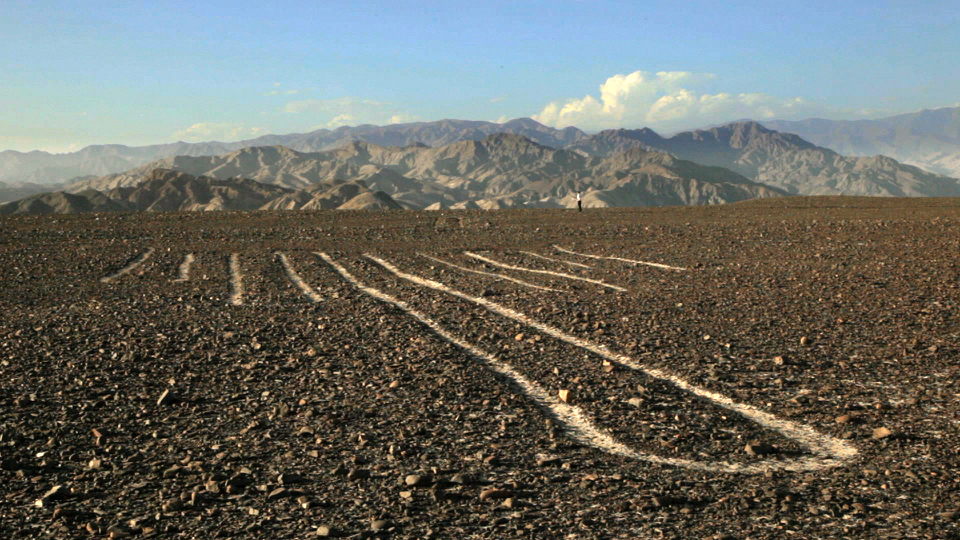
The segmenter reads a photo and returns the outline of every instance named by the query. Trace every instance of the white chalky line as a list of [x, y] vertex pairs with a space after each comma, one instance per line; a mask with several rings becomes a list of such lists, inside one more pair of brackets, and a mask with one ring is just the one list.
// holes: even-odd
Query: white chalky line
[[[572, 429], [573, 436], [582, 443], [610, 453], [644, 461], [713, 472], [754, 474], [776, 469], [792, 471], [812, 471], [838, 466], [859, 454], [854, 447], [846, 442], [818, 432], [810, 427], [782, 419], [749, 405], [738, 403], [723, 395], [692, 384], [663, 370], [642, 365], [627, 356], [613, 353], [603, 346], [575, 337], [557, 329], [531, 319], [523, 314], [485, 299], [471, 296], [436, 282], [403, 272], [387, 262], [372, 255], [365, 255], [399, 277], [420, 285], [450, 294], [479, 305], [495, 313], [533, 327], [541, 332], [586, 350], [608, 360], [641, 372], [651, 377], [666, 381], [685, 391], [742, 416], [765, 428], [776, 431], [802, 445], [815, 455], [796, 459], [772, 460], [751, 464], [667, 458], [638, 452], [618, 442], [594, 426], [579, 409], [566, 404], [551, 396], [543, 389], [490, 356], [480, 356], [488, 363], [495, 363], [494, 369], [513, 378], [535, 399], [546, 406]], [[475, 355], [486, 354], [455, 338], [444, 336]], [[409, 309], [405, 305], [395, 304], [405, 310]]]
[[308, 284], [302, 280], [302, 279], [292, 266], [285, 255], [284, 253], [278, 252], [276, 254], [283, 266], [289, 279], [293, 283], [309, 298], [313, 301], [318, 303], [323, 301], [322, 296]]
[[687, 271], [687, 268], [680, 267], [676, 267], [658, 263], [634, 260], [610, 256], [602, 256], [580, 253], [565, 249], [554, 244], [554, 248], [561, 252], [573, 255], [596, 259], [603, 259], [620, 261], [634, 264], [651, 266], [670, 270]]
[[111, 275], [101, 278], [101, 283], [108, 283], [119, 277], [120, 277], [132, 271], [144, 263], [150, 256], [154, 252], [154, 248], [148, 248], [125, 267]]
[[628, 289], [613, 285], [601, 281], [559, 272], [533, 269], [505, 264], [471, 252], [465, 251], [464, 254], [475, 259], [503, 268], [511, 270], [522, 271], [550, 275], [564, 278], [574, 280], [587, 282], [621, 292], [626, 292]]
[[539, 254], [527, 251], [520, 251], [520, 253], [528, 255], [545, 260], [556, 263], [560, 263], [568, 265], [573, 266], [589, 269], [593, 268], [592, 266], [575, 262], [555, 259]]
[[189, 280], [189, 274], [192, 264], [195, 260], [194, 254], [190, 253], [185, 256], [183, 261], [179, 267], [179, 274], [178, 278], [173, 280], [173, 282], [184, 282]]
[[231, 292], [229, 303], [235, 306], [239, 306], [243, 304], [243, 298], [244, 292], [242, 280], [242, 276], [239, 261], [239, 255], [236, 253], [231, 253], [229, 261], [229, 265]]
[[554, 292], [563, 292], [555, 289], [540, 286], [518, 279], [498, 274], [471, 269], [457, 265], [453, 263], [420, 253], [419, 255], [431, 260], [454, 268], [466, 272], [489, 276], [495, 279], [509, 281], [528, 287], [539, 290]]

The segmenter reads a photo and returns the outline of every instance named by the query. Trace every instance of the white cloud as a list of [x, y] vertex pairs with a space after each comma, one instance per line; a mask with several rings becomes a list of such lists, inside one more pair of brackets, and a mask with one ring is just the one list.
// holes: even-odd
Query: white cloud
[[185, 129], [175, 132], [172, 137], [176, 140], [181, 140], [190, 142], [213, 141], [234, 141], [259, 136], [268, 132], [267, 128], [261, 127], [249, 127], [244, 124], [230, 123], [203, 122], [195, 124]]
[[696, 89], [717, 76], [711, 74], [700, 74], [679, 71], [652, 73], [637, 71], [626, 75], [618, 74], [607, 79], [600, 87], [599, 99], [589, 94], [582, 98], [550, 103], [532, 118], [544, 124], [556, 127], [576, 126], [589, 131], [623, 127], [650, 127], [660, 130], [688, 129], [748, 118], [759, 120], [778, 118], [797, 118], [822, 114], [825, 110], [799, 98], [783, 99], [760, 93], [729, 93], [707, 94]]
[[289, 114], [307, 115], [320, 121], [322, 127], [332, 128], [347, 125], [374, 124], [381, 125], [417, 121], [416, 117], [401, 110], [389, 103], [352, 97], [342, 97], [344, 98], [326, 100], [314, 99], [291, 101], [284, 106], [283, 111]]

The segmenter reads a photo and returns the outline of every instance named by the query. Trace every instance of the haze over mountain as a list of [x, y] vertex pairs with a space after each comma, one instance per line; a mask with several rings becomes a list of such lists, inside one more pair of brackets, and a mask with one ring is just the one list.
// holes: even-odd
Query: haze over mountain
[[571, 148], [593, 155], [605, 155], [634, 145], [663, 151], [699, 163], [727, 168], [758, 182], [779, 188], [796, 195], [913, 196], [960, 196], [960, 184], [957, 179], [928, 172], [883, 156], [865, 157], [845, 157], [829, 149], [817, 146], [794, 134], [771, 130], [756, 122], [746, 121], [708, 129], [682, 133], [666, 138], [649, 129], [633, 130], [608, 130], [574, 144]]
[[25, 183], [44, 184], [58, 184], [83, 176], [99, 176], [122, 172], [164, 158], [176, 156], [209, 156], [220, 155], [251, 146], [282, 146], [302, 152], [313, 152], [338, 148], [354, 141], [364, 141], [383, 146], [404, 146], [418, 144], [441, 146], [464, 140], [480, 140], [494, 133], [509, 133], [521, 135], [546, 146], [561, 148], [588, 136], [577, 128], [553, 129], [528, 118], [521, 118], [502, 123], [480, 121], [450, 120], [397, 124], [385, 126], [364, 125], [282, 135], [266, 135], [253, 139], [227, 143], [214, 141], [197, 143], [178, 142], [170, 144], [133, 147], [118, 144], [89, 146], [77, 152], [56, 154], [39, 151], [28, 152], [0, 151], [0, 181], [14, 186]]
[[762, 122], [768, 127], [779, 131], [793, 133], [815, 144], [829, 148], [841, 154], [851, 156], [866, 156], [885, 155], [905, 163], [948, 176], [960, 177], [960, 107], [946, 107], [874, 120], [853, 120], [841, 121], [816, 118], [799, 121], [768, 121]]

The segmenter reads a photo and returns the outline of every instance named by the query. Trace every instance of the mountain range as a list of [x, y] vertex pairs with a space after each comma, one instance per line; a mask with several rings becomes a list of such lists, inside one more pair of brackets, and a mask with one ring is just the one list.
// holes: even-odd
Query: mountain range
[[960, 107], [947, 107], [890, 117], [876, 120], [839, 121], [820, 119], [811, 119], [800, 121], [764, 121], [764, 125], [774, 130], [793, 133], [815, 144], [829, 148], [841, 154], [852, 156], [867, 156], [884, 155], [926, 170], [953, 177], [960, 177]]
[[307, 189], [295, 189], [238, 178], [219, 179], [192, 175], [183, 172], [157, 168], [135, 185], [115, 187], [103, 192], [88, 188], [75, 194], [62, 191], [38, 194], [21, 200], [0, 205], [0, 214], [31, 214], [136, 211], [199, 211], [234, 210], [400, 209], [399, 205], [382, 192], [371, 190], [361, 182], [356, 181], [316, 184]]
[[[576, 128], [552, 129], [527, 118], [504, 123], [452, 120], [384, 126], [368, 125], [316, 131], [307, 134], [269, 135], [235, 143], [182, 143], [144, 147], [92, 146], [73, 154], [0, 152], [0, 178], [20, 178], [20, 182], [0, 187], [0, 200], [20, 198], [38, 189], [63, 188], [74, 195], [91, 189], [104, 194], [117, 187], [134, 187], [158, 168], [221, 180], [243, 178], [303, 191], [316, 184], [361, 182], [405, 208], [570, 206], [569, 195], [579, 188], [587, 190], [588, 203], [596, 206], [702, 204], [739, 200], [746, 191], [758, 196], [836, 194], [882, 196], [960, 196], [960, 181], [882, 156], [847, 157], [792, 133], [778, 131], [749, 120], [665, 137], [649, 129], [603, 131], [592, 136]], [[956, 138], [957, 108], [929, 112], [940, 121], [920, 122], [921, 112], [913, 116], [913, 142], [930, 137], [945, 145]], [[53, 178], [54, 183], [36, 183]]]
[[[783, 191], [756, 183], [727, 169], [700, 165], [665, 153], [634, 147], [606, 158], [544, 146], [518, 135], [498, 133], [479, 141], [467, 140], [436, 148], [425, 146], [387, 147], [356, 141], [336, 150], [305, 153], [282, 147], [249, 147], [221, 156], [174, 157], [160, 160], [120, 174], [84, 179], [72, 184], [60, 197], [75, 194], [100, 199], [102, 195], [122, 206], [134, 201], [137, 210], [280, 209], [315, 209], [300, 192], [314, 194], [345, 185], [359, 185], [379, 195], [379, 208], [396, 207], [415, 209], [463, 208], [574, 207], [576, 191], [583, 190], [586, 207], [689, 205], [714, 204], [785, 195]], [[185, 189], [171, 195], [170, 188], [156, 181], [173, 171], [210, 182], [243, 183], [234, 192], [271, 192], [272, 201], [244, 194], [245, 204], [228, 202], [226, 184], [217, 184], [219, 197], [184, 198]], [[0, 213], [24, 213], [43, 207], [41, 203], [22, 200], [0, 206]], [[336, 208], [371, 208], [345, 199]], [[56, 207], [47, 200], [42, 199], [47, 206]], [[167, 191], [151, 195], [159, 189]]]

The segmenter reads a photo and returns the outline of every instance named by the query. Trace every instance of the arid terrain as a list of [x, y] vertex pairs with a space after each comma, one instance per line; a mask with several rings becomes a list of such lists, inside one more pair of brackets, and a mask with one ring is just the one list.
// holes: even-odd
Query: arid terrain
[[721, 206], [568, 210], [143, 213], [0, 216], [0, 538], [197, 538], [708, 539], [959, 538], [960, 525], [960, 199], [894, 199], [782, 197]]

